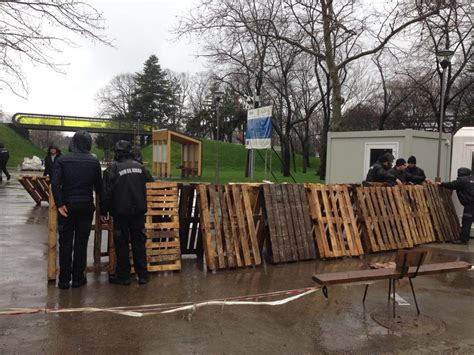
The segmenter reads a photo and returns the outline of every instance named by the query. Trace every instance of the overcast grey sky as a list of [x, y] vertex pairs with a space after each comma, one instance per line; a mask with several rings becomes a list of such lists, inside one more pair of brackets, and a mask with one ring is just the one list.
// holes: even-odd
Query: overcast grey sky
[[18, 112], [45, 113], [67, 115], [94, 116], [98, 112], [94, 97], [98, 90], [108, 83], [113, 76], [125, 72], [136, 72], [142, 69], [144, 61], [152, 54], [157, 54], [162, 67], [175, 71], [192, 72], [203, 70], [202, 62], [195, 60], [194, 56], [199, 48], [185, 40], [178, 42], [172, 40], [173, 36], [170, 31], [177, 22], [177, 17], [185, 14], [197, 0], [96, 0], [88, 2], [103, 13], [106, 20], [106, 35], [114, 41], [115, 49], [102, 44], [83, 41], [77, 42], [80, 46], [76, 48], [64, 47], [62, 53], [58, 54], [57, 62], [69, 64], [64, 68], [65, 74], [61, 74], [45, 67], [35, 67], [25, 62], [24, 70], [29, 86], [29, 92], [27, 100], [18, 97], [4, 89], [0, 94], [0, 103], [4, 112], [11, 114]]

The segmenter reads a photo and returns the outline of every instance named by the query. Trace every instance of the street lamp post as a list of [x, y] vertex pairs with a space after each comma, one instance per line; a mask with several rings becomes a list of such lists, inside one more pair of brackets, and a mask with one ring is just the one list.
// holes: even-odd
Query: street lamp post
[[136, 129], [135, 144], [140, 145], [140, 122], [143, 115], [141, 112], [136, 112], [137, 123], [136, 124]]
[[223, 97], [224, 93], [221, 87], [220, 86], [214, 94], [214, 99], [216, 106], [216, 132], [217, 136], [216, 153], [216, 159], [215, 178], [215, 185], [219, 184], [219, 139], [220, 135], [219, 128], [219, 105]]
[[439, 130], [438, 145], [437, 168], [436, 181], [441, 181], [440, 171], [441, 167], [441, 155], [442, 139], [443, 127], [445, 104], [445, 100], [447, 81], [447, 69], [451, 63], [450, 64], [450, 60], [454, 52], [450, 50], [446, 49], [437, 52], [437, 56], [439, 61], [442, 68], [441, 92], [440, 99], [440, 107]]

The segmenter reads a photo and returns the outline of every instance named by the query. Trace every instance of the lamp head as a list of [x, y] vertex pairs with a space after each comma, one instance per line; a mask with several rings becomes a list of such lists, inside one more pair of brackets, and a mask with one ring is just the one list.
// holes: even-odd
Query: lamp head
[[449, 66], [451, 62], [450, 63], [451, 58], [454, 53], [454, 51], [447, 49], [443, 49], [445, 50], [441, 50], [436, 53], [438, 60], [439, 61], [442, 68], [445, 69]]

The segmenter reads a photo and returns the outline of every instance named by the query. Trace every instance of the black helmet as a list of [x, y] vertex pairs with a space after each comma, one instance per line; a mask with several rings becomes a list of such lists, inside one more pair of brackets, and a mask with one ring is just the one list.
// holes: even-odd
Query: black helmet
[[132, 152], [132, 148], [131, 143], [125, 140], [119, 140], [115, 145], [115, 152], [121, 152], [130, 154]]
[[395, 159], [393, 155], [391, 153], [387, 152], [383, 154], [379, 159], [380, 162], [382, 163], [387, 162], [391, 162]]

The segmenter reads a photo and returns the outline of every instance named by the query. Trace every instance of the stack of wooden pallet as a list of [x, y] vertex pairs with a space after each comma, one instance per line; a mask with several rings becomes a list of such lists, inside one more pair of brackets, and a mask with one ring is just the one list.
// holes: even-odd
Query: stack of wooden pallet
[[285, 184], [281, 185], [273, 184], [263, 184], [265, 214], [268, 225], [268, 241], [267, 246], [274, 263], [313, 259], [316, 258], [316, 253], [312, 230], [307, 194], [303, 185], [291, 184]]
[[361, 239], [348, 187], [344, 185], [307, 184], [306, 188], [308, 192], [308, 196], [311, 216], [314, 228], [314, 234], [320, 257], [325, 258], [348, 256], [358, 256], [363, 254]]
[[47, 202], [49, 201], [49, 189], [50, 181], [49, 177], [44, 176], [28, 175], [23, 175], [18, 177], [18, 180], [20, 183], [30, 195], [36, 203], [38, 205], [40, 205], [42, 201]]
[[424, 190], [428, 205], [436, 239], [438, 241], [451, 241], [459, 239], [460, 231], [460, 227], [459, 220], [452, 201], [452, 191], [444, 188], [433, 185], [426, 185]]
[[147, 255], [148, 271], [153, 272], [158, 271], [181, 270], [181, 260], [179, 232], [179, 220], [178, 211], [179, 207], [178, 198], [178, 185], [175, 183], [169, 183], [151, 182], [147, 184], [147, 209], [145, 226], [147, 237], [146, 247]]
[[366, 187], [356, 187], [357, 196], [356, 206], [362, 227], [362, 233], [364, 237], [366, 251], [370, 251], [375, 252], [380, 251], [393, 250], [402, 248], [413, 247], [413, 235], [416, 231], [416, 224], [400, 187], [384, 187], [380, 186]]
[[263, 227], [258, 215], [258, 188], [244, 185], [201, 185], [197, 186], [200, 217], [200, 223], [207, 266], [211, 270], [248, 266], [261, 265], [260, 246], [259, 242], [262, 238]]
[[428, 202], [424, 192], [428, 185], [405, 185], [397, 188], [401, 189], [401, 192], [406, 204], [405, 208], [408, 211], [407, 216], [414, 219], [412, 231], [413, 244], [416, 245], [433, 242], [435, 238], [432, 222], [430, 216], [430, 211], [428, 207]]

